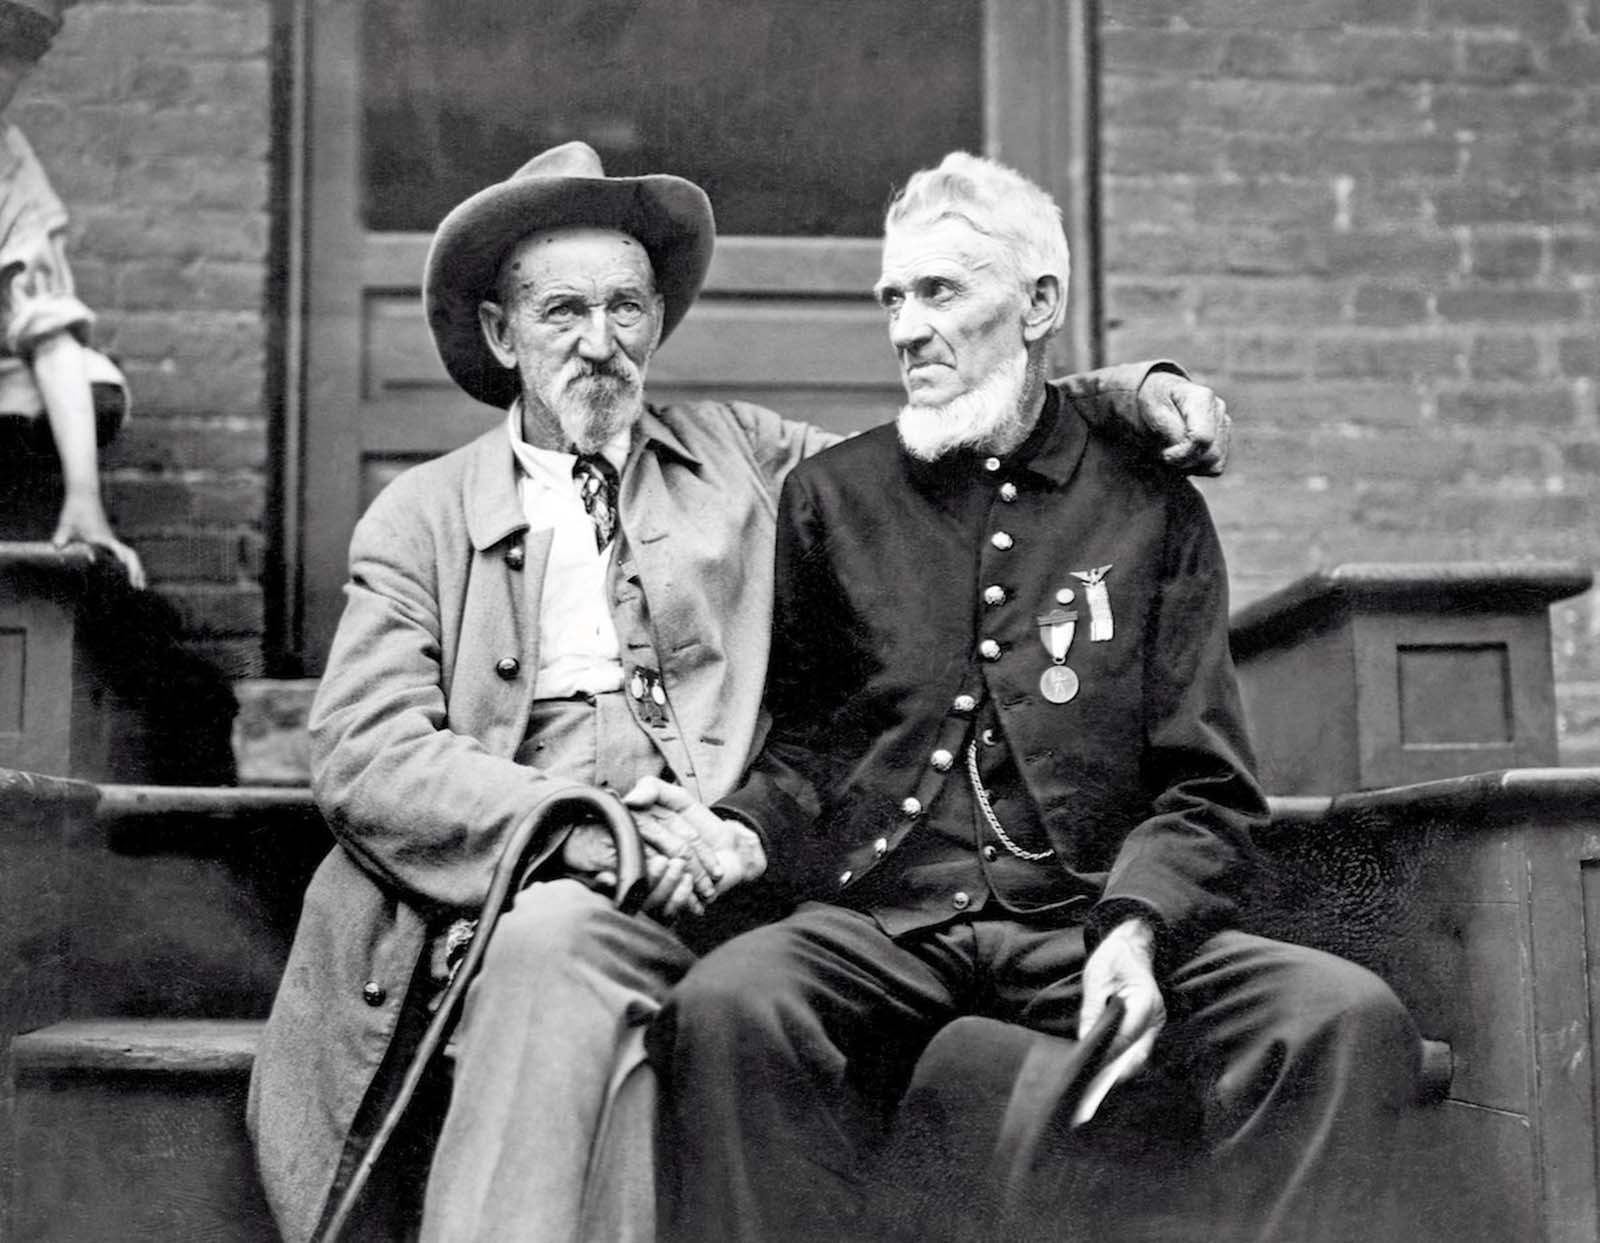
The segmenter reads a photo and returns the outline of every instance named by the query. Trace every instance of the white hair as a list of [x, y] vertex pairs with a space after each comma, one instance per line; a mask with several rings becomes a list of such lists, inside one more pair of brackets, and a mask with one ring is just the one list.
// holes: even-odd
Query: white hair
[[1070, 272], [1070, 256], [1059, 206], [1043, 189], [1013, 169], [993, 160], [959, 151], [947, 155], [936, 168], [916, 171], [887, 207], [885, 232], [914, 220], [928, 223], [947, 218], [958, 219], [997, 244], [1001, 263], [1030, 298], [1035, 281], [1046, 276], [1057, 277], [1063, 293], [1048, 331], [1053, 333], [1064, 324], [1067, 312], [1065, 293]]

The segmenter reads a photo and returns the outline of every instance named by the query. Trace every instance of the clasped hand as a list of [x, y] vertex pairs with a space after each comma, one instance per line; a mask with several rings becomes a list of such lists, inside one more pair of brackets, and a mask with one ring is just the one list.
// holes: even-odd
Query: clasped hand
[[[755, 879], [765, 871], [766, 859], [758, 835], [742, 824], [721, 819], [678, 786], [648, 776], [623, 795], [623, 802], [632, 812], [643, 845], [648, 894], [641, 909], [665, 920], [682, 914], [701, 915], [717, 897], [738, 885]], [[615, 886], [616, 852], [609, 828], [584, 824], [572, 830], [563, 846], [562, 861], [569, 871], [591, 876], [600, 887]]]

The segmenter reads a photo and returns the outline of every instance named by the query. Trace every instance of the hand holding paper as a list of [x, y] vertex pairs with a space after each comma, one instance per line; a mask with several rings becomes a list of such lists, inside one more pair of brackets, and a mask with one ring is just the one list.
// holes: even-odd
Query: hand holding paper
[[1112, 996], [1120, 997], [1126, 1007], [1121, 1026], [1111, 1047], [1108, 1062], [1090, 1084], [1073, 1114], [1072, 1126], [1078, 1126], [1090, 1120], [1112, 1088], [1142, 1070], [1166, 1018], [1165, 1004], [1153, 974], [1154, 934], [1147, 922], [1132, 918], [1109, 931], [1086, 962], [1083, 975], [1084, 993], [1078, 1028], [1079, 1040], [1091, 1029]]

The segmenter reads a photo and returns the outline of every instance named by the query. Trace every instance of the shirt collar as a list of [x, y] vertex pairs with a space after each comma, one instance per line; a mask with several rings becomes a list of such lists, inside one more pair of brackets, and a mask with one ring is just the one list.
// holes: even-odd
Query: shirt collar
[[[525, 476], [553, 488], [570, 486], [577, 454], [534, 447], [526, 442], [522, 433], [522, 401], [520, 397], [510, 405], [507, 428], [513, 454], [520, 472]], [[624, 429], [602, 446], [601, 453], [619, 470], [626, 459], [630, 445], [631, 429]]]

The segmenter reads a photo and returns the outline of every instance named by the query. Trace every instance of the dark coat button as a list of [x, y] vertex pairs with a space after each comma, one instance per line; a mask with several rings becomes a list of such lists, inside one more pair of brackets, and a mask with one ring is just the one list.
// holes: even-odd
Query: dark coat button
[[525, 563], [525, 553], [521, 543], [509, 546], [506, 551], [504, 559], [508, 567], [513, 570], [521, 570]]
[[516, 658], [508, 656], [500, 659], [496, 664], [495, 669], [498, 676], [505, 680], [511, 680], [517, 677], [520, 670], [520, 663]]
[[365, 1003], [373, 1008], [383, 1005], [387, 997], [386, 989], [375, 981], [370, 980], [363, 985], [362, 996]]

